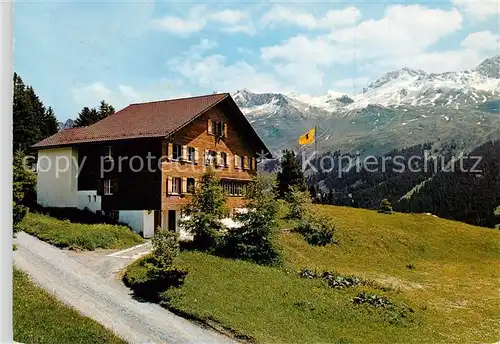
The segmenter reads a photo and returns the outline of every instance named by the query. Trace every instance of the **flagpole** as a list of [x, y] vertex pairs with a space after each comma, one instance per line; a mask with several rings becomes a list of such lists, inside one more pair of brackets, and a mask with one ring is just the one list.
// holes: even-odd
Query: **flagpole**
[[315, 124], [315, 155], [318, 154], [318, 147], [317, 138], [318, 136], [317, 127]]

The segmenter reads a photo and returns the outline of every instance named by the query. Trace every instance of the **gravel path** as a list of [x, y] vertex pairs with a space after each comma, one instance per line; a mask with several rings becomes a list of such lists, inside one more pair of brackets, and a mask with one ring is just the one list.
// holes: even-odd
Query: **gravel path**
[[190, 321], [175, 315], [157, 304], [136, 301], [130, 295], [130, 291], [119, 282], [112, 271], [106, 271], [101, 267], [108, 265], [116, 268], [129, 263], [128, 259], [135, 258], [131, 256], [116, 257], [105, 254], [97, 254], [93, 260], [92, 255], [78, 254], [56, 248], [21, 231], [17, 236], [16, 240], [18, 247], [14, 254], [14, 261], [17, 266], [28, 273], [35, 282], [49, 292], [56, 295], [59, 299], [99, 322], [130, 343], [235, 343], [230, 338], [199, 326]]

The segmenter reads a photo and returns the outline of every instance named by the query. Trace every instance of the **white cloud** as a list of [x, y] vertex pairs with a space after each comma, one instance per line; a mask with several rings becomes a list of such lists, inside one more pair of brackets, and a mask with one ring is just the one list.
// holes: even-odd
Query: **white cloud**
[[476, 32], [469, 34], [461, 43], [461, 47], [474, 50], [485, 51], [498, 51], [500, 46], [500, 36], [496, 35], [490, 31], [481, 31], [480, 32]]
[[217, 29], [223, 32], [234, 33], [245, 33], [251, 35], [255, 34], [255, 29], [248, 15], [242, 11], [226, 9], [219, 11], [212, 11], [203, 5], [198, 5], [191, 8], [184, 17], [176, 16], [167, 16], [160, 19], [153, 19], [151, 22], [152, 27], [157, 29], [166, 31], [175, 35], [183, 36], [187, 36], [201, 31], [211, 24]]
[[486, 0], [474, 1], [470, 0], [466, 1], [460, 0], [452, 0], [452, 3], [460, 9], [472, 19], [478, 21], [482, 21], [486, 20], [491, 17], [500, 15], [500, 1], [496, 0]]
[[190, 48], [178, 58], [174, 58], [167, 61], [167, 65], [173, 70], [179, 73], [191, 83], [202, 87], [211, 91], [224, 92], [231, 92], [238, 89], [247, 88], [256, 91], [265, 92], [282, 90], [273, 75], [261, 71], [252, 65], [243, 60], [229, 63], [225, 56], [218, 54], [206, 55], [200, 51], [196, 52], [196, 46]]
[[358, 53], [356, 58], [369, 58], [396, 55], [406, 56], [420, 53], [424, 50], [444, 37], [456, 32], [462, 28], [462, 17], [459, 11], [453, 9], [449, 11], [438, 9], [432, 9], [419, 5], [411, 5], [407, 6], [395, 5], [388, 8], [383, 18], [378, 20], [367, 20], [354, 27], [337, 30], [331, 33], [331, 39], [337, 43], [355, 49]]
[[173, 34], [180, 35], [189, 35], [201, 31], [205, 26], [207, 22], [206, 17], [203, 16], [204, 6], [193, 6], [188, 12], [185, 18], [174, 16], [166, 16], [160, 19], [154, 19], [151, 21], [152, 27], [158, 29], [166, 31]]
[[355, 7], [349, 7], [339, 10], [330, 10], [322, 17], [317, 17], [310, 13], [301, 9], [292, 7], [286, 7], [282, 5], [276, 5], [263, 15], [261, 19], [262, 26], [276, 27], [276, 26], [289, 24], [310, 29], [332, 29], [336, 27], [340, 27], [355, 24], [361, 17], [360, 11]]
[[133, 87], [128, 85], [119, 85], [114, 89], [108, 87], [101, 82], [96, 82], [83, 85], [73, 88], [71, 92], [75, 103], [80, 107], [88, 106], [89, 107], [97, 107], [102, 99], [114, 106], [117, 111], [125, 107], [130, 104], [135, 103], [159, 100], [187, 96], [191, 94], [181, 90], [179, 82], [171, 83], [162, 80], [157, 83], [139, 91]]
[[[277, 45], [261, 48], [261, 57], [264, 61], [274, 63], [276, 72], [280, 75], [292, 78], [289, 82], [301, 85], [305, 83], [315, 84], [318, 88], [323, 85], [324, 73], [334, 64], [348, 64], [357, 61], [359, 70], [368, 63], [379, 68], [393, 68], [407, 62], [414, 62], [418, 65], [427, 65], [438, 59], [437, 55], [427, 54], [427, 50], [441, 39], [460, 30], [462, 26], [462, 17], [459, 11], [455, 9], [448, 10], [432, 9], [418, 5], [403, 6], [399, 5], [388, 6], [383, 18], [365, 20], [354, 26], [334, 29], [330, 34], [311, 37], [299, 35], [284, 41]], [[468, 55], [463, 57], [461, 61], [470, 61], [474, 59]]]
[[338, 47], [331, 42], [326, 36], [322, 36], [311, 38], [303, 35], [299, 35], [291, 38], [278, 45], [261, 48], [261, 55], [263, 59], [268, 60], [282, 59], [283, 60], [297, 62], [305, 62], [313, 64], [326, 65], [336, 61], [340, 61], [342, 57], [338, 55]]
[[247, 15], [243, 12], [238, 10], [232, 10], [227, 9], [220, 11], [210, 14], [209, 18], [214, 21], [227, 24], [235, 24], [247, 19]]

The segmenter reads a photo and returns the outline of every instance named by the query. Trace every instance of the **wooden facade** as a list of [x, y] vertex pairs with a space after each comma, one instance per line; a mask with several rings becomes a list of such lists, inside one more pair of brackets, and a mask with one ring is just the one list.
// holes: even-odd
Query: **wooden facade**
[[[78, 190], [97, 190], [102, 197], [102, 211], [123, 210], [155, 210], [155, 225], [173, 226], [180, 216], [179, 211], [190, 199], [190, 186], [196, 185], [199, 178], [209, 168], [213, 168], [228, 192], [228, 207], [233, 209], [243, 207], [240, 188], [256, 175], [259, 151], [263, 144], [255, 139], [255, 134], [241, 114], [231, 113], [239, 110], [233, 102], [226, 101], [218, 104], [188, 123], [168, 137], [116, 141], [96, 144], [86, 143], [78, 146], [79, 163], [82, 167], [78, 180]], [[114, 168], [102, 174], [100, 166], [103, 156], [112, 155]], [[150, 170], [146, 165], [148, 155], [152, 157], [150, 164], [155, 171]], [[144, 166], [139, 172], [140, 160], [144, 160]]]

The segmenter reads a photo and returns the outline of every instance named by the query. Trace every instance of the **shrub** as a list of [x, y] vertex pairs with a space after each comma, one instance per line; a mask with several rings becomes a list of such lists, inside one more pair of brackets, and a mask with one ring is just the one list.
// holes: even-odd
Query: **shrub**
[[98, 248], [109, 249], [115, 249], [129, 247], [143, 242], [144, 240], [137, 234], [131, 231], [128, 227], [115, 225], [103, 224], [96, 224], [92, 225], [77, 223], [73, 223], [67, 220], [63, 221], [41, 214], [29, 213], [21, 224], [23, 230], [28, 233], [55, 246], [64, 248], [90, 250], [94, 250]]
[[300, 222], [300, 224], [295, 228], [296, 232], [300, 233], [304, 238], [310, 245], [319, 246], [325, 246], [333, 242], [334, 242], [334, 236], [335, 226], [331, 220], [327, 217], [313, 216], [309, 216], [308, 218]]
[[393, 210], [392, 207], [391, 202], [387, 199], [383, 199], [380, 204], [378, 212], [380, 213], [391, 214]]
[[182, 285], [187, 274], [187, 271], [177, 268], [173, 266], [162, 269], [157, 268], [157, 259], [151, 254], [140, 259], [128, 266], [126, 272], [123, 277], [123, 281], [125, 285], [133, 290], [135, 295], [143, 298], [149, 301], [156, 302], [160, 301], [162, 292], [163, 293], [170, 288], [180, 287]]
[[292, 186], [289, 191], [286, 195], [286, 199], [289, 205], [289, 212], [287, 216], [290, 219], [295, 219], [302, 220], [308, 217], [310, 207], [312, 203], [310, 193], [307, 191], [303, 191], [297, 186]]
[[56, 218], [60, 220], [68, 220], [73, 223], [88, 224], [107, 224], [118, 225], [127, 226], [112, 218], [101, 213], [95, 213], [91, 211], [87, 208], [81, 209], [70, 207], [60, 208], [62, 207], [44, 207], [37, 204], [33, 209], [37, 212], [43, 214]]
[[277, 244], [277, 233], [278, 229], [277, 220], [278, 205], [275, 193], [275, 177], [272, 175], [267, 175], [259, 174], [246, 189], [245, 196], [246, 201], [245, 206], [248, 211], [244, 213], [237, 214], [236, 219], [241, 225], [239, 228], [230, 228], [224, 238], [224, 243], [221, 254], [227, 257], [252, 261], [261, 265], [280, 265], [282, 262], [281, 252]]
[[13, 183], [13, 200], [12, 204], [13, 208], [13, 229], [14, 235], [22, 229], [20, 225], [27, 213], [28, 208], [27, 208], [22, 204], [23, 194], [21, 190], [21, 187], [19, 183]]
[[168, 229], [159, 227], [155, 232], [152, 241], [153, 250], [152, 251], [153, 256], [155, 257], [157, 261], [159, 266], [167, 267], [172, 265], [174, 260], [179, 254], [179, 237], [178, 233], [173, 231], [169, 231]]
[[134, 290], [137, 295], [152, 301], [159, 301], [161, 293], [172, 287], [179, 287], [183, 284], [187, 271], [177, 268], [173, 264], [179, 253], [179, 248], [178, 233], [164, 228], [158, 228], [155, 232], [152, 242], [153, 248], [151, 255], [147, 256], [129, 267], [123, 279], [125, 284]]
[[393, 305], [393, 304], [388, 298], [384, 296], [380, 296], [376, 294], [366, 293], [367, 292], [362, 292], [352, 299], [353, 304], [366, 304], [375, 307], [387, 307]]
[[20, 225], [27, 213], [29, 207], [36, 203], [36, 194], [35, 190], [36, 184], [36, 175], [30, 170], [26, 168], [23, 164], [24, 153], [20, 151], [15, 151], [13, 159], [13, 198], [12, 202], [13, 212], [13, 234], [15, 234], [22, 229]]
[[315, 279], [320, 278], [326, 282], [330, 288], [340, 289], [360, 285], [364, 285], [367, 283], [359, 278], [355, 276], [343, 276], [336, 272], [325, 271], [320, 275], [314, 271], [308, 268], [304, 268], [299, 271], [299, 276], [302, 278]]
[[218, 179], [214, 171], [210, 169], [201, 178], [199, 185], [195, 190], [190, 202], [184, 209], [187, 217], [180, 221], [180, 226], [193, 235], [193, 244], [196, 248], [204, 250], [213, 250], [219, 245], [221, 233], [226, 229], [220, 220], [226, 212], [226, 197]]

